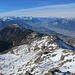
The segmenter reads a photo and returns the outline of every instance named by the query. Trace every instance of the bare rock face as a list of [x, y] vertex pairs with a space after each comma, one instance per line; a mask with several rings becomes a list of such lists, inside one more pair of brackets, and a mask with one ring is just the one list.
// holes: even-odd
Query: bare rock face
[[29, 29], [22, 29], [17, 25], [13, 25], [6, 27], [1, 30], [0, 31], [0, 49], [1, 51], [0, 52], [2, 52], [10, 47], [10, 44], [12, 46], [16, 46], [20, 45], [21, 41], [24, 39], [26, 39], [26, 36], [32, 33], [33, 31]]
[[3, 75], [1, 72], [0, 75]]
[[52, 75], [52, 73], [50, 71], [49, 73], [45, 73], [44, 75]]
[[50, 69], [50, 72], [54, 72], [58, 70], [58, 67], [57, 67]]
[[11, 45], [12, 47], [12, 44], [5, 41], [1, 41], [0, 39], [0, 52], [4, 52], [2, 51], [9, 49], [10, 47]]
[[33, 75], [27, 71], [25, 74], [26, 75]]

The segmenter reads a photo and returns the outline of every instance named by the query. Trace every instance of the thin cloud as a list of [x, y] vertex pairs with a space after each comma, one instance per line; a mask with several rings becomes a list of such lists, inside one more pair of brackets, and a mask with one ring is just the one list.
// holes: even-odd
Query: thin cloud
[[27, 9], [24, 9], [12, 11], [10, 12], [0, 13], [0, 16], [27, 16], [40, 17], [75, 17], [75, 3], [71, 3], [73, 4], [63, 4], [59, 5], [45, 6], [39, 7]]

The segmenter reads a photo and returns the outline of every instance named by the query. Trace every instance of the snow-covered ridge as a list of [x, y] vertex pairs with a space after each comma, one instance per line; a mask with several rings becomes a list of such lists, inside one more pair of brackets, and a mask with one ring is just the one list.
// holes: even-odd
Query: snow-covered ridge
[[[59, 48], [57, 44], [55, 43], [51, 37], [47, 36], [42, 36], [44, 37], [40, 37], [36, 39], [35, 39], [28, 44], [21, 45], [17, 47], [16, 47], [12, 50], [5, 54], [0, 55], [0, 73], [4, 74], [5, 75], [27, 75], [27, 73], [29, 73], [33, 75], [49, 75], [47, 74], [52, 75], [50, 74], [55, 73], [55, 75], [59, 75], [59, 74], [61, 75], [62, 73], [65, 74], [65, 73], [67, 74], [68, 72], [73, 73], [75, 73], [74, 69], [75, 67], [75, 51], [65, 49]], [[59, 71], [61, 72], [56, 72]]]
[[5, 17], [0, 17], [0, 19], [4, 21], [9, 20], [19, 19], [24, 20], [32, 20], [34, 18], [32, 17], [27, 17], [23, 16], [19, 17], [11, 16], [3, 16]]

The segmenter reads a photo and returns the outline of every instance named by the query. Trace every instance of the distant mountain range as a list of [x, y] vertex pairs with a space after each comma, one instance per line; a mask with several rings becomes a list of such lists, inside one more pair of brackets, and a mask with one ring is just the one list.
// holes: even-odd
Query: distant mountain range
[[42, 18], [28, 17], [14, 17], [10, 16], [12, 17], [6, 16], [4, 17], [0, 17], [0, 29], [1, 29], [8, 26], [15, 24], [17, 24], [20, 28], [31, 29], [31, 30], [43, 33], [50, 34], [57, 34], [55, 33], [62, 34], [68, 36], [74, 37], [75, 39], [75, 18], [58, 18], [54, 17], [46, 18]]
[[69, 36], [74, 37], [75, 37], [75, 18], [51, 18], [47, 19], [43, 19], [46, 20], [44, 24], [43, 25], [45, 28], [55, 31], [58, 33]]
[[4, 28], [5, 27], [13, 24], [17, 24], [22, 28], [30, 29], [36, 31], [46, 33], [50, 34], [49, 33], [51, 34], [53, 32], [54, 33], [58, 33], [68, 36], [74, 37], [75, 39], [75, 18], [57, 18], [55, 17], [51, 18], [53, 17], [49, 18], [41, 18], [27, 17], [10, 17], [6, 16], [4, 17], [0, 17], [0, 29]]

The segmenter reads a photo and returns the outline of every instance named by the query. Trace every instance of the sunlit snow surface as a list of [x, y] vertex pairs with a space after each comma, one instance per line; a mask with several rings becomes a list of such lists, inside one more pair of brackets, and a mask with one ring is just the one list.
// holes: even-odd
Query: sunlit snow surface
[[[74, 51], [70, 50], [63, 49], [59, 48], [56, 47], [58, 46], [54, 43], [49, 43], [48, 45], [48, 43], [51, 39], [48, 38], [48, 36], [45, 36], [40, 39], [37, 39], [31, 42], [31, 44], [27, 44], [23, 45], [17, 47], [11, 51], [5, 54], [0, 55], [0, 73], [2, 73], [6, 75], [18, 75], [20, 74], [25, 75], [26, 71], [29, 71], [31, 74], [36, 75], [44, 75], [44, 73], [46, 73], [51, 69], [57, 67], [63, 72], [69, 71], [73, 73], [75, 73], [75, 56]], [[41, 47], [45, 46], [48, 48], [44, 49], [47, 51], [51, 51], [47, 54], [42, 53], [45, 52], [43, 51], [45, 50]], [[40, 62], [35, 63], [36, 59], [38, 62], [37, 58], [38, 59], [39, 57], [39, 61]], [[50, 50], [51, 45], [54, 49], [52, 50]], [[62, 59], [60, 58], [65, 57]], [[42, 60], [40, 60], [40, 59], [44, 59]], [[64, 63], [64, 64], [61, 63], [65, 62]], [[38, 48], [35, 47], [37, 46]]]

